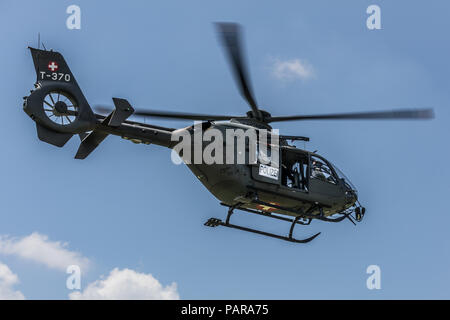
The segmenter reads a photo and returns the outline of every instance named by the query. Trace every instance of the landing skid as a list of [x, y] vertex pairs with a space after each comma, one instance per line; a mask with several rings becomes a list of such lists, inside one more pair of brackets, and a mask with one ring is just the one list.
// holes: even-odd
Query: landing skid
[[[286, 218], [274, 215], [270, 213], [266, 212], [261, 212], [254, 210], [242, 208], [239, 208], [240, 203], [234, 206], [229, 206], [222, 203], [222, 205], [229, 207], [227, 217], [225, 223], [221, 219], [215, 218], [211, 218], [206, 221], [204, 225], [210, 227], [224, 226], [225, 227], [232, 228], [244, 231], [258, 234], [274, 238], [296, 243], [307, 243], [311, 241], [317, 237], [320, 233], [320, 232], [308, 238], [304, 239], [297, 239], [293, 237], [293, 232], [296, 224], [306, 225], [310, 224], [311, 220], [312, 219], [308, 219], [307, 222], [301, 221], [302, 217], [298, 216], [293, 219]], [[284, 236], [271, 233], [259, 230], [232, 224], [230, 222], [231, 215], [233, 214], [235, 209], [255, 214], [261, 215], [280, 220], [291, 222], [291, 225], [288, 236]]]

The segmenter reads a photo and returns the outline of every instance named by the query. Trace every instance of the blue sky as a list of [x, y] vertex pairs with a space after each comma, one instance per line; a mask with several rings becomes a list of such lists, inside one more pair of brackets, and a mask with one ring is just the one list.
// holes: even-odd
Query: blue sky
[[[66, 288], [65, 260], [87, 262], [82, 272], [82, 289], [85, 294], [90, 283], [92, 292], [119, 273], [128, 279], [141, 274], [152, 289], [156, 280], [170, 296], [185, 299], [291, 299], [314, 298], [337, 299], [449, 298], [450, 272], [448, 197], [450, 186], [448, 135], [449, 103], [450, 45], [447, 40], [449, 3], [444, 1], [225, 1], [131, 1], [118, 3], [94, 1], [2, 1], [0, 5], [0, 30], [3, 49], [0, 54], [3, 76], [0, 80], [4, 113], [1, 132], [0, 234], [0, 284], [18, 296], [33, 299], [67, 299], [72, 292]], [[35, 75], [27, 45], [36, 46], [38, 31], [46, 46], [63, 53], [90, 104], [111, 103], [111, 97], [124, 97], [137, 107], [176, 111], [241, 114], [249, 110], [236, 88], [212, 26], [213, 21], [237, 21], [244, 26], [249, 65], [257, 102], [274, 115], [346, 112], [406, 108], [434, 107], [436, 118], [431, 121], [316, 121], [279, 124], [281, 133], [311, 136], [307, 149], [317, 151], [338, 166], [358, 188], [360, 200], [367, 209], [366, 219], [356, 227], [347, 222], [336, 224], [317, 222], [297, 231], [298, 236], [323, 231], [319, 238], [307, 245], [298, 245], [223, 228], [210, 229], [202, 226], [207, 217], [225, 217], [225, 211], [185, 166], [172, 165], [169, 149], [135, 144], [110, 136], [84, 161], [72, 159], [80, 141], [74, 136], [62, 150], [37, 140], [34, 123], [21, 109], [22, 98], [32, 87]], [[311, 67], [314, 75], [305, 79], [279, 79], [274, 74], [274, 61], [292, 61], [297, 59]], [[289, 225], [241, 215], [239, 222], [284, 234]], [[382, 30], [366, 29], [366, 8], [371, 4], [380, 5]], [[81, 30], [66, 29], [66, 8], [73, 3], [81, 7]], [[381, 290], [366, 289], [366, 267], [374, 264], [381, 267]], [[146, 120], [155, 124], [180, 127], [190, 123]]]

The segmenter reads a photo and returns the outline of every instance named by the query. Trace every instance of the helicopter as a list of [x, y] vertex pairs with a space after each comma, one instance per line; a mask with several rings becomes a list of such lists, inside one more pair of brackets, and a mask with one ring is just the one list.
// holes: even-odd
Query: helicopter
[[[36, 124], [38, 139], [58, 147], [63, 147], [74, 134], [79, 135], [81, 142], [76, 154], [75, 159], [84, 159], [97, 148], [108, 135], [115, 135], [136, 143], [153, 144], [174, 150], [178, 142], [173, 139], [174, 134], [182, 132], [194, 137], [198, 131], [218, 130], [222, 132], [228, 129], [252, 130], [258, 132], [255, 147], [258, 152], [264, 143], [258, 140], [263, 131], [273, 132], [272, 123], [290, 121], [355, 119], [433, 119], [433, 109], [404, 109], [369, 112], [282, 116], [273, 116], [268, 112], [259, 108], [251, 88], [249, 75], [244, 57], [242, 27], [237, 23], [221, 22], [215, 24], [218, 36], [222, 44], [240, 93], [251, 109], [243, 116], [220, 115], [136, 109], [125, 99], [113, 97], [114, 110], [98, 105], [94, 113], [61, 53], [51, 50], [28, 47], [31, 53], [37, 77], [33, 90], [24, 98], [23, 109]], [[266, 165], [259, 160], [242, 163], [210, 163], [187, 161], [184, 154], [178, 153], [198, 180], [228, 209], [225, 220], [210, 217], [203, 225], [210, 227], [223, 226], [296, 243], [306, 243], [316, 238], [320, 232], [303, 239], [298, 239], [293, 236], [295, 225], [308, 225], [314, 220], [337, 223], [347, 219], [355, 224], [363, 219], [366, 209], [359, 203], [357, 190], [347, 177], [331, 162], [319, 154], [295, 146], [294, 141], [309, 141], [309, 137], [299, 136], [276, 135], [277, 143], [265, 143], [266, 153], [278, 156], [277, 164]], [[239, 225], [230, 222], [235, 210], [289, 222], [290, 226], [288, 235], [281, 235]], [[197, 124], [178, 129], [157, 126], [128, 119], [131, 115], [164, 119], [195, 120]], [[244, 143], [244, 153], [252, 153], [250, 146]], [[204, 142], [199, 144], [202, 152], [206, 146]]]

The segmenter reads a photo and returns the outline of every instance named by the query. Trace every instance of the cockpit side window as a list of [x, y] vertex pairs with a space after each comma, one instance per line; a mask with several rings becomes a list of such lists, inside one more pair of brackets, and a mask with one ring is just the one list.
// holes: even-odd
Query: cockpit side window
[[326, 182], [334, 184], [338, 183], [337, 179], [334, 174], [329, 165], [325, 161], [320, 158], [315, 156], [311, 156], [311, 171], [310, 169], [311, 175], [311, 179], [317, 179]]

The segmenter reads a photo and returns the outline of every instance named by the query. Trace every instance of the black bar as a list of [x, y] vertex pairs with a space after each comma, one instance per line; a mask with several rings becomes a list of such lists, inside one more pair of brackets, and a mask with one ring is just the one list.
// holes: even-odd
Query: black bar
[[[431, 310], [436, 314], [445, 315], [450, 305], [449, 301], [391, 300], [378, 300], [374, 301], [364, 300], [239, 300], [174, 300], [170, 301], [152, 300], [140, 301], [134, 300], [84, 301], [64, 300], [55, 301], [29, 300], [27, 301], [0, 301], [0, 306], [5, 313], [9, 309], [15, 318], [21, 315], [35, 314], [62, 314], [70, 312], [71, 316], [84, 319], [87, 315], [104, 317], [109, 313], [116, 318], [122, 317], [126, 319], [176, 319], [180, 320], [187, 319], [237, 319], [242, 320], [265, 319], [269, 320], [276, 319], [301, 319], [306, 317], [299, 315], [302, 310], [308, 309], [311, 313], [311, 317], [320, 319], [326, 316], [354, 319], [361, 319], [363, 312], [369, 312], [374, 318], [385, 318], [387, 313], [392, 317], [403, 319], [413, 316], [420, 319], [429, 316]], [[213, 314], [204, 312], [201, 315], [198, 311], [200, 307], [211, 310], [215, 308]], [[352, 313], [348, 310], [356, 310], [361, 311]]]

